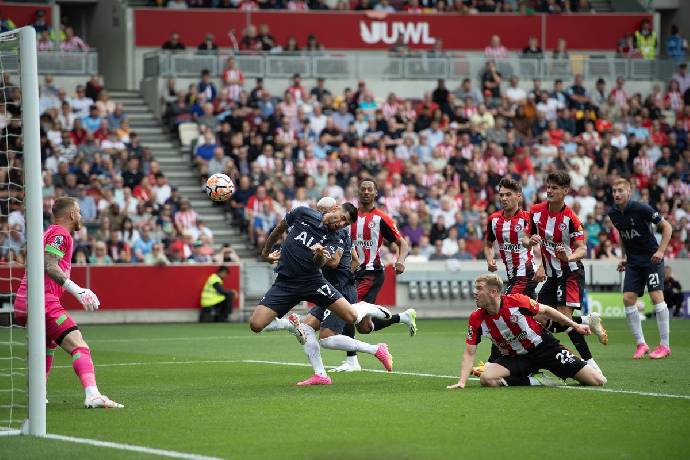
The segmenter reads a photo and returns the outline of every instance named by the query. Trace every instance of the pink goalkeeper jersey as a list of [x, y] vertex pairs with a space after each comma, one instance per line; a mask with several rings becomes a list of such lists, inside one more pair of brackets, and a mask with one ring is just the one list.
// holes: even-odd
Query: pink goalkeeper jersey
[[[44, 232], [43, 239], [43, 243], [46, 253], [50, 253], [60, 257], [59, 267], [69, 279], [70, 274], [73, 249], [73, 240], [69, 232], [63, 227], [59, 225], [52, 225]], [[65, 290], [46, 274], [44, 275], [45, 291], [45, 299], [46, 303], [59, 300]], [[27, 288], [26, 283], [26, 273], [25, 273], [17, 293], [16, 303], [21, 305], [26, 303]]]

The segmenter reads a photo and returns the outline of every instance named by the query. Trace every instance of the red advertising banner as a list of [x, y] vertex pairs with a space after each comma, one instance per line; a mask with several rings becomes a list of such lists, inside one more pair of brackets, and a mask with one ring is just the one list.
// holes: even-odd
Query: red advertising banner
[[44, 10], [46, 21], [49, 25], [51, 22], [51, 12], [49, 6], [38, 4], [31, 4], [9, 3], [0, 1], [0, 18], [8, 18], [12, 20], [17, 27], [33, 24], [36, 18], [36, 10]]
[[519, 51], [526, 47], [529, 36], [536, 36], [541, 41], [543, 33], [547, 40], [547, 50], [553, 49], [559, 36], [568, 39], [568, 49], [585, 50], [614, 50], [619, 39], [626, 33], [634, 31], [643, 19], [651, 19], [651, 15], [530, 15], [386, 14], [371, 12], [279, 12], [273, 11], [243, 12], [220, 10], [193, 10], [179, 11], [160, 9], [135, 9], [135, 45], [139, 47], [160, 47], [173, 32], [180, 33], [181, 41], [189, 48], [195, 48], [207, 33], [213, 33], [220, 47], [231, 47], [230, 30], [240, 40], [247, 25], [268, 25], [271, 33], [279, 44], [286, 44], [289, 37], [294, 36], [300, 47], [305, 46], [308, 34], [314, 34], [326, 49], [386, 50], [400, 40], [412, 48], [430, 48], [436, 40], [441, 40], [444, 49], [483, 50], [492, 35], [499, 35], [504, 45], [511, 51]]
[[[125, 265], [95, 266], [72, 266], [70, 278], [79, 285], [93, 290], [99, 298], [102, 310], [127, 309], [186, 309], [199, 307], [201, 289], [208, 276], [217, 269], [218, 265], [182, 265], [160, 266]], [[12, 292], [16, 292], [23, 275], [23, 268], [0, 266], [0, 293], [10, 293], [10, 279]], [[224, 284], [228, 288], [240, 291], [240, 264], [228, 264], [229, 272]], [[66, 293], [61, 299], [67, 309], [82, 309], [74, 297]], [[237, 297], [234, 307], [240, 306]]]

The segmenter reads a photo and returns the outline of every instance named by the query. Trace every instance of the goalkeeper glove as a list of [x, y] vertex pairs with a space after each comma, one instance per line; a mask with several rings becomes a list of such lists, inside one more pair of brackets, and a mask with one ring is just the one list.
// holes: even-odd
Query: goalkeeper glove
[[97, 296], [90, 289], [86, 289], [79, 286], [71, 280], [67, 279], [63, 285], [63, 288], [72, 294], [82, 305], [85, 310], [90, 311], [94, 311], [99, 308], [100, 302]]

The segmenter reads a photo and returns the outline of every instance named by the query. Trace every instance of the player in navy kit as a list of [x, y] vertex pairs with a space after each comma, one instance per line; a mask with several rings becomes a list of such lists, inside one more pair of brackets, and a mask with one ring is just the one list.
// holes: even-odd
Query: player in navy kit
[[[653, 303], [660, 337], [660, 345], [649, 354], [654, 359], [667, 357], [672, 353], [669, 344], [669, 312], [663, 296], [664, 276], [664, 255], [672, 234], [672, 227], [658, 212], [648, 205], [631, 200], [631, 184], [625, 179], [617, 179], [613, 185], [613, 195], [615, 204], [608, 212], [610, 219], [619, 232], [624, 253], [623, 259], [618, 266], [618, 271], [625, 271], [623, 290], [623, 298], [628, 324], [637, 342], [637, 347], [633, 358], [640, 359], [650, 350], [645, 341], [636, 304], [638, 297], [643, 295], [646, 285]], [[658, 244], [651, 229], [651, 224], [655, 224], [662, 234], [661, 242]]]
[[[348, 323], [357, 323], [366, 315], [383, 319], [390, 318], [391, 313], [382, 308], [373, 308], [366, 306], [353, 307], [323, 276], [321, 268], [332, 255], [325, 249], [336, 238], [339, 230], [351, 224], [357, 218], [356, 209], [348, 202], [327, 213], [322, 213], [306, 207], [299, 207], [289, 212], [270, 234], [262, 251], [262, 258], [269, 263], [279, 262], [276, 269], [278, 275], [273, 285], [255, 308], [250, 320], [250, 327], [253, 332], [284, 330], [290, 330], [303, 345], [306, 340], [302, 326], [297, 315], [291, 315], [286, 319], [282, 318], [298, 303], [305, 300], [327, 309], [336, 314]], [[279, 250], [272, 251], [273, 247], [287, 230], [287, 238]]]
[[[314, 306], [302, 323], [306, 338], [304, 350], [314, 370], [314, 375], [308, 379], [296, 384], [301, 386], [314, 385], [328, 385], [332, 383], [331, 378], [327, 375], [321, 358], [320, 347], [345, 351], [356, 351], [372, 354], [381, 362], [388, 371], [392, 371], [393, 360], [385, 343], [373, 345], [363, 342], [342, 334], [346, 323], [343, 319], [320, 306]], [[323, 267], [322, 271], [326, 280], [339, 290], [350, 303], [357, 304], [357, 290], [355, 286], [354, 271], [358, 264], [357, 252], [353, 250], [353, 246], [348, 230], [339, 230], [337, 239], [325, 247], [332, 256]], [[315, 330], [320, 330], [318, 342], [315, 336]]]

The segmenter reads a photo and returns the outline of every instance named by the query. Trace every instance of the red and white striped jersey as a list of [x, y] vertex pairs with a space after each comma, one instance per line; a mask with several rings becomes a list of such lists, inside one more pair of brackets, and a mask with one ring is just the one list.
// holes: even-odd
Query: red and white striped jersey
[[572, 254], [574, 249], [574, 242], [578, 240], [584, 240], [584, 229], [582, 223], [572, 209], [566, 205], [558, 212], [549, 212], [548, 207], [547, 201], [535, 205], [530, 209], [531, 223], [530, 234], [537, 234], [542, 238], [541, 253], [547, 277], [560, 277], [567, 273], [583, 268], [581, 262], [561, 262], [556, 255], [556, 247], [564, 246], [568, 255]]
[[534, 262], [532, 250], [525, 247], [522, 243], [523, 236], [529, 234], [530, 224], [530, 215], [526, 210], [519, 209], [514, 216], [507, 218], [504, 216], [503, 211], [496, 211], [489, 218], [486, 233], [486, 241], [491, 242], [496, 241], [498, 246], [500, 255], [505, 265], [509, 280], [519, 276], [533, 277], [534, 273]]
[[380, 252], [380, 247], [384, 239], [390, 242], [396, 242], [402, 238], [395, 223], [390, 216], [378, 209], [375, 208], [369, 212], [359, 211], [357, 221], [351, 225], [351, 238], [358, 255], [360, 265], [365, 267], [366, 270], [379, 270], [383, 268], [381, 263]]
[[522, 355], [529, 352], [542, 343], [544, 330], [534, 317], [539, 311], [539, 306], [538, 302], [522, 294], [509, 294], [501, 296], [501, 302], [499, 312], [493, 316], [489, 315], [486, 310], [478, 308], [469, 316], [469, 326], [466, 339], [466, 345], [477, 345], [481, 340], [481, 336], [488, 336], [499, 349], [503, 355]]

